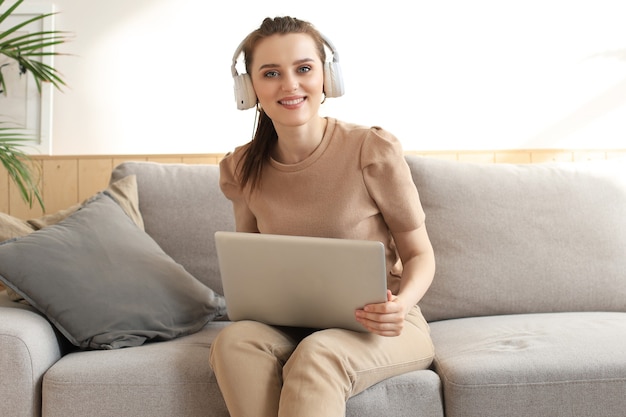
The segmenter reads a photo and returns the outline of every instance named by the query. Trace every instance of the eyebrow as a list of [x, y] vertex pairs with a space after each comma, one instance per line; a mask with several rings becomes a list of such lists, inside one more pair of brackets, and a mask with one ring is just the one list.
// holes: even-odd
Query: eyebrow
[[[312, 62], [316, 61], [314, 59], [310, 58], [302, 58], [304, 59], [297, 60], [292, 64], [295, 65], [299, 65], [305, 63]], [[264, 64], [259, 67], [258, 70], [259, 71], [270, 68], [275, 68], [281, 66], [277, 64]]]

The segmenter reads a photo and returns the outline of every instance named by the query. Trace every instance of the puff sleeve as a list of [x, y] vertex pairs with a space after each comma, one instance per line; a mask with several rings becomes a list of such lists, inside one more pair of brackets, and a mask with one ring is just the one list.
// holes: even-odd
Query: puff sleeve
[[422, 226], [425, 220], [425, 215], [401, 145], [398, 139], [388, 132], [380, 128], [374, 127], [370, 131], [362, 146], [361, 157], [361, 167], [365, 183], [369, 193], [378, 206], [386, 223], [392, 232], [402, 232], [414, 230]]
[[256, 218], [249, 208], [245, 193], [236, 177], [237, 156], [238, 152], [233, 153], [228, 153], [220, 163], [220, 176], [219, 185], [224, 195], [232, 202], [236, 226], [236, 230], [242, 232], [258, 232]]

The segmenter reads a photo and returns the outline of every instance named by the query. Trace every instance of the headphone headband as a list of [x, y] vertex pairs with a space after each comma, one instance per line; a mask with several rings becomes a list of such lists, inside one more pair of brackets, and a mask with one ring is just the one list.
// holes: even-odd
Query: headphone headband
[[239, 75], [236, 69], [237, 60], [243, 51], [243, 49], [246, 39], [244, 39], [239, 45], [236, 50], [234, 54], [232, 59], [231, 72], [233, 77], [235, 77]]

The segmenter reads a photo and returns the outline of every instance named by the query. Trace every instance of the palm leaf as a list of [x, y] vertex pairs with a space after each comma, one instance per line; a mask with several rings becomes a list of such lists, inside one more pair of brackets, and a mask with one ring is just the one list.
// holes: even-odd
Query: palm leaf
[[[14, 5], [9, 8], [6, 12], [1, 15], [0, 16], [0, 23], [2, 23], [6, 18], [10, 16], [13, 12], [23, 1], [24, 0], [18, 0]], [[5, 0], [0, 0], [0, 5], [1, 7]]]
[[30, 135], [12, 127], [6, 127], [4, 122], [0, 122], [0, 161], [7, 171], [10, 178], [17, 187], [22, 198], [31, 208], [36, 200], [45, 212], [45, 208], [38, 182], [39, 175], [34, 176], [32, 159], [22, 149], [27, 141], [32, 141], [34, 138]]
[[[55, 14], [49, 13], [36, 16], [22, 22], [0, 33], [0, 53], [16, 61], [21, 68], [32, 73], [39, 92], [41, 92], [41, 86], [42, 82], [50, 82], [55, 88], [60, 89], [65, 83], [55, 68], [40, 61], [37, 59], [46, 56], [56, 56], [61, 54], [57, 52], [46, 50], [46, 48], [66, 42], [69, 38], [67, 32], [57, 31], [41, 31], [24, 34], [19, 36], [11, 37], [10, 36], [29, 24], [33, 22], [39, 21]], [[0, 23], [8, 17], [8, 12], [13, 10], [24, 0], [18, 0], [11, 8], [0, 17]], [[6, 86], [3, 75], [0, 70], [0, 84], [6, 94]], [[5, 1], [1, 0], [0, 5]]]

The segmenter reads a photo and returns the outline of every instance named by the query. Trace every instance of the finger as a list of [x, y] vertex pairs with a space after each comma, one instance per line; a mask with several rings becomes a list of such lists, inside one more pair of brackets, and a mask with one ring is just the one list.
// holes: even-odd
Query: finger
[[396, 314], [401, 313], [402, 309], [401, 306], [394, 302], [385, 302], [387, 303], [375, 304], [371, 304], [364, 307], [363, 311], [368, 313], [384, 315], [391, 314]]
[[356, 316], [357, 321], [369, 328], [376, 329], [383, 329], [397, 327], [402, 327], [404, 324], [404, 319], [402, 315], [398, 313], [389, 313], [385, 314], [373, 313], [369, 313], [362, 311], [357, 311]]
[[402, 333], [403, 327], [403, 323], [398, 324], [388, 323], [381, 323], [366, 321], [361, 323], [369, 332], [377, 334], [383, 336], [396, 336]]

